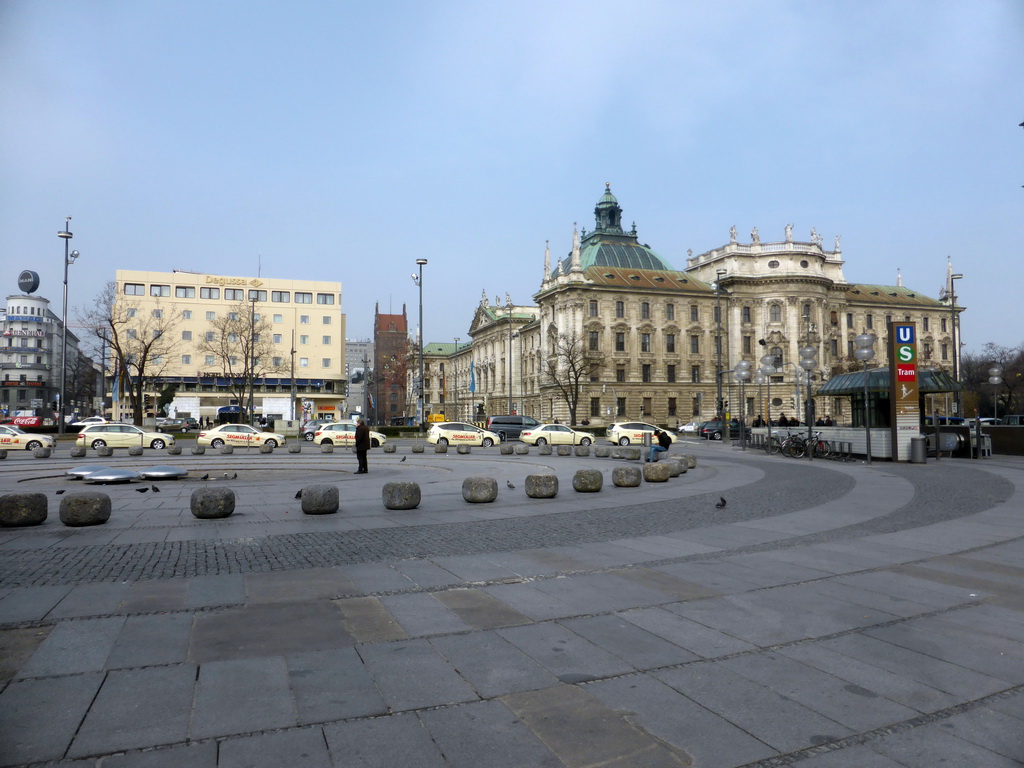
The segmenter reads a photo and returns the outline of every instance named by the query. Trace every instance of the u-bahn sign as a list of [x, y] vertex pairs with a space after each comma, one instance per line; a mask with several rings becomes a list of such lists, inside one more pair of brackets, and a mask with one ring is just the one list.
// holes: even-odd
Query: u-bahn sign
[[920, 435], [920, 403], [916, 329], [916, 324], [912, 322], [894, 322], [889, 325], [889, 351], [892, 457], [894, 461], [910, 460], [910, 439]]

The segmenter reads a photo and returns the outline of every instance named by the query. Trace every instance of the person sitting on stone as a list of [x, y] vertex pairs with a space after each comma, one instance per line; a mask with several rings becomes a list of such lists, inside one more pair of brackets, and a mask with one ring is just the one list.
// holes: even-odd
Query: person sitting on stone
[[672, 441], [669, 435], [665, 431], [660, 430], [655, 430], [649, 455], [646, 460], [648, 462], [656, 462], [658, 453], [667, 451], [670, 448]]

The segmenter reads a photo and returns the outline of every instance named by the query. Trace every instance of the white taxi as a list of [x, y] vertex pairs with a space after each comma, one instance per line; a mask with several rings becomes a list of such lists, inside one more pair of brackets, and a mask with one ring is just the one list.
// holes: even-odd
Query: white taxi
[[160, 450], [175, 443], [174, 436], [155, 432], [148, 432], [134, 425], [117, 423], [104, 423], [100, 424], [91, 424], [80, 428], [76, 441], [77, 446], [96, 448], [107, 446], [112, 448], [141, 446]]
[[[319, 444], [350, 446], [355, 446], [355, 434], [356, 424], [351, 422], [334, 422], [321, 424], [314, 433], [312, 439], [314, 443]], [[381, 433], [370, 430], [370, 437], [371, 447], [375, 448], [386, 444], [386, 436]]]
[[273, 448], [286, 443], [286, 437], [281, 434], [261, 431], [244, 424], [222, 424], [210, 429], [200, 431], [197, 438], [197, 445], [218, 448], [226, 444], [236, 446], [251, 446], [267, 445]]
[[589, 446], [593, 441], [593, 436], [589, 433], [577, 431], [560, 424], [542, 424], [523, 431], [520, 435], [521, 442], [538, 446], [547, 444], [558, 445], [576, 445]]
[[[654, 431], [662, 428], [642, 422], [627, 422], [625, 423], [613, 423], [607, 430], [607, 439], [611, 442], [622, 446], [626, 446], [632, 443], [643, 443], [645, 434], [650, 436], [654, 443]], [[661, 430], [666, 432], [673, 443], [677, 439], [669, 430]]]
[[0, 425], [0, 449], [22, 449], [31, 450], [41, 447], [53, 448], [55, 444], [54, 438], [49, 435], [34, 434], [26, 433], [14, 425]]
[[445, 445], [451, 444], [489, 447], [501, 441], [498, 434], [469, 424], [457, 422], [445, 422], [432, 425], [428, 431], [427, 443]]

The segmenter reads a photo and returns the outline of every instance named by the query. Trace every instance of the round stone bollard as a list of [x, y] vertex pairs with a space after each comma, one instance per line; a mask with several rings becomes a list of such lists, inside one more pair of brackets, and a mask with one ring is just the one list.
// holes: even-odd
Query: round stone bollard
[[320, 444], [320, 452], [323, 454], [329, 454], [333, 453], [334, 449], [334, 445], [332, 443], [324, 442]]
[[81, 458], [86, 456], [87, 451], [84, 446], [73, 446], [70, 450], [70, 457], [75, 458]]
[[558, 445], [557, 448], [557, 456], [568, 456], [572, 455], [572, 446], [566, 445]]
[[301, 508], [303, 513], [311, 515], [332, 514], [339, 510], [339, 493], [336, 485], [308, 485], [301, 490]]
[[223, 455], [228, 455], [232, 454], [234, 449], [233, 445], [225, 444], [219, 447], [219, 453]]
[[517, 443], [514, 447], [514, 453], [517, 455], [528, 455], [530, 449], [529, 445], [522, 443]]
[[49, 458], [51, 455], [52, 449], [48, 447], [39, 447], [32, 450], [33, 457], [38, 458]]
[[419, 484], [414, 482], [388, 482], [383, 485], [382, 496], [384, 505], [387, 509], [396, 510], [405, 510], [417, 508], [421, 500], [421, 492]]
[[684, 456], [686, 463], [687, 468], [692, 469], [696, 467], [696, 455], [688, 454]]
[[611, 448], [608, 446], [595, 446], [594, 451], [595, 457], [602, 458], [608, 458], [611, 454]]
[[681, 474], [682, 470], [681, 462], [675, 459], [665, 459], [667, 460], [662, 460], [658, 463], [663, 463], [668, 467], [671, 478], [677, 477]]
[[12, 493], [0, 496], [0, 527], [21, 527], [39, 525], [47, 519], [47, 499], [44, 493]]
[[111, 457], [113, 454], [113, 449], [109, 446], [101, 446], [96, 449], [96, 453], [98, 457]]
[[128, 456], [139, 456], [143, 455], [144, 450], [142, 446], [130, 446], [128, 449]]
[[5, 449], [0, 449], [0, 460], [3, 460], [7, 458], [7, 450]]
[[552, 446], [548, 445], [543, 445], [538, 447], [538, 454], [542, 456], [547, 456], [552, 454]]
[[617, 487], [639, 487], [642, 481], [642, 473], [638, 467], [629, 465], [625, 466], [616, 466], [612, 472], [612, 477], [613, 485]]
[[193, 491], [190, 502], [191, 512], [194, 517], [202, 519], [213, 519], [226, 518], [233, 513], [235, 506], [235, 492], [229, 488], [202, 488]]
[[203, 455], [205, 452], [205, 446], [195, 445], [191, 447], [191, 455]]
[[514, 451], [513, 446], [507, 443], [502, 443], [499, 447], [499, 451], [501, 455], [512, 455]]
[[259, 448], [260, 454], [273, 454], [274, 450], [273, 446], [266, 444], [261, 444]]
[[387, 454], [391, 454], [396, 453], [397, 445], [392, 443], [393, 444], [385, 444], [383, 447], [383, 452]]
[[424, 453], [424, 444], [421, 442], [414, 442], [411, 449], [413, 453]]
[[104, 493], [90, 491], [68, 494], [62, 498], [59, 509], [59, 516], [62, 523], [70, 527], [81, 527], [106, 523], [110, 518], [112, 506], [110, 496]]
[[613, 448], [611, 454], [611, 458], [615, 459], [619, 459], [623, 458], [623, 448]]
[[643, 469], [643, 475], [645, 482], [667, 482], [671, 475], [666, 462], [654, 462], [644, 464]]
[[558, 494], [559, 485], [557, 476], [552, 474], [532, 474], [527, 476], [525, 481], [526, 495], [530, 498], [553, 498]]
[[471, 446], [459, 444], [456, 448], [458, 454], [465, 455], [471, 453]]
[[575, 446], [574, 451], [575, 456], [580, 457], [586, 457], [590, 455], [590, 445], [578, 445], [580, 446]]
[[167, 448], [168, 455], [179, 455], [182, 453], [182, 449], [180, 445], [175, 444]]
[[434, 447], [434, 454], [446, 454], [448, 450], [448, 445], [438, 442]]
[[498, 492], [498, 488], [497, 481], [493, 478], [481, 476], [469, 476], [463, 481], [462, 492], [464, 500], [471, 503], [485, 503], [492, 502], [497, 498]]
[[289, 443], [287, 446], [288, 453], [293, 454], [297, 454], [301, 453], [301, 444], [296, 442], [294, 443]]
[[623, 458], [627, 460], [641, 460], [642, 449], [638, 447], [627, 447], [622, 449]]
[[575, 491], [583, 493], [599, 492], [603, 484], [603, 475], [599, 470], [589, 469], [581, 469], [576, 472], [573, 479], [573, 487]]

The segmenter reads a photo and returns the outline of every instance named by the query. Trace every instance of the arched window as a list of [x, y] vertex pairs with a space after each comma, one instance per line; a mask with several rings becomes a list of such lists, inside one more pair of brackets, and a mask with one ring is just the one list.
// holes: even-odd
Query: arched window
[[772, 304], [769, 309], [769, 316], [770, 322], [782, 322], [782, 313], [780, 305], [776, 304]]
[[771, 347], [770, 353], [773, 359], [773, 365], [780, 373], [783, 366], [783, 356], [782, 349], [777, 346]]

